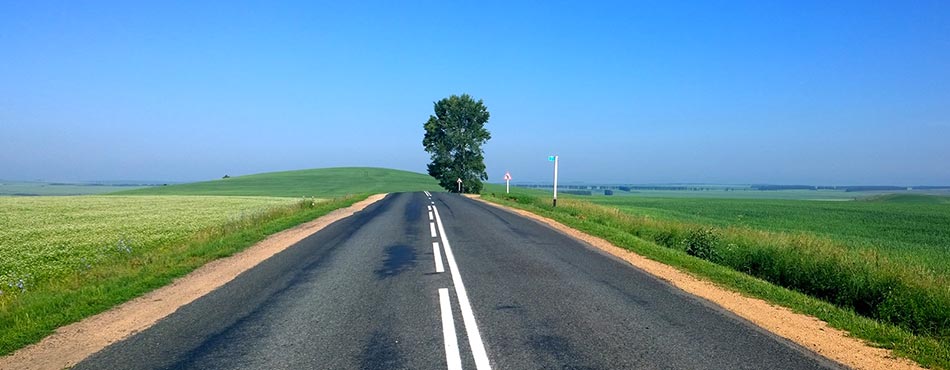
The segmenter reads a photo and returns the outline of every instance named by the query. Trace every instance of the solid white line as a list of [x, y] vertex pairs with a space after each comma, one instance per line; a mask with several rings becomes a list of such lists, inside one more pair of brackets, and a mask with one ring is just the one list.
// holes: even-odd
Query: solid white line
[[428, 213], [429, 219], [431, 222], [433, 219], [433, 214], [430, 210]]
[[477, 370], [490, 370], [491, 368], [477, 325], [472, 308], [465, 289], [449, 242], [446, 236], [444, 229], [437, 207], [433, 207], [433, 209], [444, 249], [453, 280], [462, 315], [463, 320], [475, 362]]
[[431, 237], [436, 237], [436, 227], [434, 223], [430, 222], [430, 229]]
[[436, 272], [440, 273], [444, 272], [444, 268], [441, 254], [438, 242], [433, 242], [433, 250], [435, 265]]
[[448, 290], [445, 287], [438, 290], [440, 301], [441, 317], [443, 329], [445, 353], [446, 351], [447, 368], [451, 370], [462, 370], [460, 355], [452, 312]]

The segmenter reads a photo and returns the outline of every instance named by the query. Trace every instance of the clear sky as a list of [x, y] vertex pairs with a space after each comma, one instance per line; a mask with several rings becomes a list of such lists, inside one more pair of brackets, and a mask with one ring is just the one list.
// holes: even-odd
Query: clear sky
[[424, 172], [428, 157], [421, 146], [423, 128], [435, 100], [464, 92], [484, 100], [493, 116], [487, 126], [494, 138], [484, 147], [490, 181], [499, 182], [507, 169], [517, 181], [548, 181], [551, 173], [550, 154], [561, 155], [561, 181], [632, 183], [683, 182], [833, 184], [950, 184], [950, 1], [798, 1], [652, 2], [523, 1], [475, 2], [416, 1], [296, 3], [224, 1], [199, 5], [189, 1], [0, 1], [0, 180], [199, 180], [267, 171], [336, 166], [380, 166]]

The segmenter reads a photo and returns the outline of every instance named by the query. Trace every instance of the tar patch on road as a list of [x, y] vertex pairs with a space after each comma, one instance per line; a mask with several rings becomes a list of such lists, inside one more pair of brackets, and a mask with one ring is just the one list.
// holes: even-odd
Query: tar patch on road
[[553, 335], [536, 334], [530, 336], [527, 343], [535, 352], [538, 357], [539, 364], [546, 364], [552, 368], [556, 368], [576, 370], [590, 370], [599, 369], [597, 367], [584, 364], [584, 356], [573, 347], [568, 339], [557, 335]]
[[417, 258], [415, 250], [410, 247], [402, 245], [394, 245], [386, 248], [386, 258], [383, 262], [382, 268], [374, 271], [378, 279], [384, 279], [398, 275], [414, 266]]
[[374, 331], [370, 340], [364, 348], [362, 352], [361, 364], [360, 369], [405, 369], [406, 365], [397, 348], [395, 340], [387, 333], [378, 331]]

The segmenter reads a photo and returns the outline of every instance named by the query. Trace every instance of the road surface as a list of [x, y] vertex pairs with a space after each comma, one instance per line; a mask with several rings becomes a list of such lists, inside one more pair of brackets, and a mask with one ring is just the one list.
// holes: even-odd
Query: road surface
[[76, 369], [580, 369], [815, 369], [840, 367], [799, 346], [770, 334], [700, 298], [695, 298], [600, 251], [538, 223], [458, 195], [442, 193], [394, 193], [361, 212], [325, 228], [243, 274], [231, 282], [188, 305], [144, 331], [104, 349], [77, 365]]

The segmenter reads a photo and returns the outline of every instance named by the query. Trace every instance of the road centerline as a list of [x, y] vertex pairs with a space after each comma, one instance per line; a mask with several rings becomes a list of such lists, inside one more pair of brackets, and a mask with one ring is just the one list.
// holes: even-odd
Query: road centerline
[[436, 222], [452, 277], [464, 324], [477, 369], [480, 370], [490, 370], [491, 368], [483, 342], [480, 335], [471, 305], [469, 300], [456, 262], [448, 239], [445, 232], [437, 207], [433, 206], [433, 210]]
[[436, 272], [440, 273], [444, 272], [444, 268], [441, 255], [439, 244], [438, 242], [433, 242], [433, 250], [435, 265]]
[[440, 288], [438, 291], [440, 303], [441, 318], [444, 338], [444, 346], [446, 354], [447, 368], [450, 370], [462, 370], [461, 360], [452, 312], [448, 290], [447, 288]]
[[437, 236], [436, 231], [436, 227], [435, 223], [431, 222], [430, 223], [430, 233], [433, 238]]

